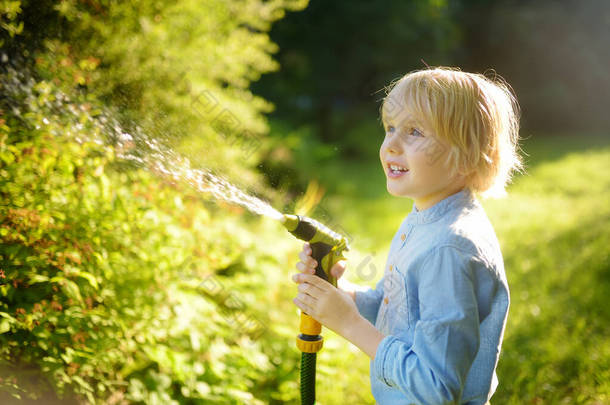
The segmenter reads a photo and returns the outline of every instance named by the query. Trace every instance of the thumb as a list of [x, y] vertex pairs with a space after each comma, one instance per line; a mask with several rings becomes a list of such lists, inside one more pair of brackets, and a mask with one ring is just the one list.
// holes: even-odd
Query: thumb
[[346, 264], [347, 264], [346, 260], [341, 260], [336, 263], [335, 263], [331, 269], [331, 275], [338, 279], [344, 274], [346, 268]]

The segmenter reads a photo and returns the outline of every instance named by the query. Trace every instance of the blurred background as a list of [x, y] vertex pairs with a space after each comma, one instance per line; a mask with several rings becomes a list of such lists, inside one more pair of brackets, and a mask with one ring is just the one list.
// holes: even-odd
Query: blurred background
[[[156, 140], [190, 161], [190, 166], [218, 175], [283, 212], [308, 214], [350, 237], [347, 280], [372, 288], [382, 276], [391, 237], [412, 207], [410, 200], [388, 196], [377, 153], [383, 137], [379, 113], [386, 86], [408, 72], [428, 66], [457, 66], [466, 71], [500, 75], [512, 85], [522, 110], [521, 146], [526, 171], [514, 179], [505, 198], [482, 201], [501, 242], [511, 294], [511, 307], [498, 369], [499, 386], [492, 404], [610, 404], [610, 247], [610, 114], [606, 113], [610, 91], [610, 2], [603, 0], [416, 0], [410, 1], [230, 0], [118, 1], [108, 0], [0, 0], [0, 403], [128, 403], [275, 404], [299, 402], [299, 353], [293, 343], [298, 330], [298, 309], [291, 303], [297, 289], [290, 281], [301, 245], [276, 223], [159, 174], [159, 170], [122, 160], [124, 149], [147, 154], [147, 140]], [[325, 347], [318, 357], [318, 403], [375, 403], [370, 391], [368, 358], [349, 342], [325, 329]]]

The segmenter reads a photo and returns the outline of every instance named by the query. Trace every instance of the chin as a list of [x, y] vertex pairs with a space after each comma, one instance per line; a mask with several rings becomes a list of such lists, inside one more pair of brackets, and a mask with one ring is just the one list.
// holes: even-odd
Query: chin
[[406, 197], [410, 198], [410, 197], [405, 191], [399, 190], [394, 189], [390, 187], [387, 187], [387, 190], [390, 195], [398, 197]]

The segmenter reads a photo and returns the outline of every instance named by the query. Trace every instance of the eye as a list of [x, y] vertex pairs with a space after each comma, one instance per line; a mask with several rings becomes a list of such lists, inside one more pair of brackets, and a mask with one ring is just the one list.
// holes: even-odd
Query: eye
[[415, 128], [410, 128], [408, 132], [409, 135], [417, 137], [424, 137], [423, 133], [419, 130]]
[[390, 125], [388, 125], [385, 130], [386, 132], [393, 133], [395, 131], [395, 127]]

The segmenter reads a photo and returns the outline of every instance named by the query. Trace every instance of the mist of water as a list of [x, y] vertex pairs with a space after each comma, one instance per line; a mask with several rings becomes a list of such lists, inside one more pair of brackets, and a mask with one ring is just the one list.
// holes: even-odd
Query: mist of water
[[156, 140], [140, 133], [138, 135], [139, 140], [137, 144], [146, 146], [137, 146], [132, 135], [122, 131], [116, 146], [118, 156], [122, 159], [134, 162], [148, 169], [156, 174], [174, 181], [186, 183], [198, 191], [213, 199], [239, 205], [258, 215], [263, 215], [279, 221], [284, 215], [264, 201], [245, 192], [233, 184], [204, 168], [192, 168], [189, 160], [185, 157], [179, 155], [170, 148], [163, 145]]
[[[110, 111], [97, 110], [93, 116], [92, 110], [72, 101], [64, 94], [57, 91], [46, 106], [59, 117], [72, 117], [77, 127], [83, 127], [79, 119], [84, 115], [95, 128], [90, 131], [81, 131], [77, 134], [56, 134], [63, 136], [73, 136], [76, 143], [91, 142], [113, 148], [118, 158], [150, 171], [158, 176], [177, 183], [187, 184], [208, 198], [242, 206], [252, 213], [279, 220], [283, 217], [282, 213], [273, 208], [269, 203], [247, 193], [228, 181], [204, 168], [193, 168], [190, 161], [185, 157], [178, 154], [167, 145], [147, 134], [137, 127], [133, 130], [127, 131]], [[8, 67], [5, 73], [0, 74], [0, 87], [4, 96], [13, 104], [13, 112], [19, 115], [23, 104], [27, 104], [37, 97], [34, 80], [22, 69], [18, 70]], [[42, 122], [49, 122], [46, 118]]]

